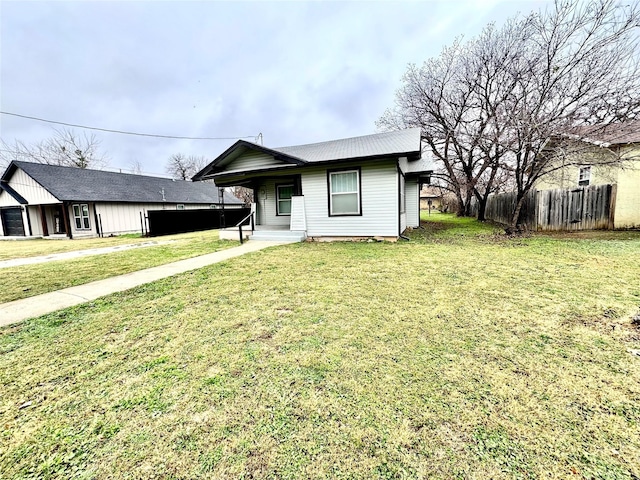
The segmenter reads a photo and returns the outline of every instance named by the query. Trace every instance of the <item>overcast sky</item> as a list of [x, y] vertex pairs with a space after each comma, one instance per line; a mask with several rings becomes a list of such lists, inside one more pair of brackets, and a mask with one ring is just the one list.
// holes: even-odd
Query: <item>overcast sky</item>
[[[375, 133], [375, 122], [391, 104], [408, 63], [419, 63], [436, 55], [457, 36], [474, 37], [488, 22], [502, 23], [507, 17], [545, 7], [546, 1], [457, 0], [402, 2], [127, 2], [1, 1], [0, 6], [0, 106], [2, 111], [63, 122], [132, 132], [195, 137], [254, 137], [262, 132], [265, 146], [294, 145]], [[138, 160], [146, 173], [163, 173], [168, 156], [174, 153], [204, 155], [212, 160], [235, 141], [174, 140], [95, 132], [112, 168], [128, 169]], [[0, 137], [11, 144], [16, 139], [31, 143], [52, 136], [53, 125], [0, 114]]]

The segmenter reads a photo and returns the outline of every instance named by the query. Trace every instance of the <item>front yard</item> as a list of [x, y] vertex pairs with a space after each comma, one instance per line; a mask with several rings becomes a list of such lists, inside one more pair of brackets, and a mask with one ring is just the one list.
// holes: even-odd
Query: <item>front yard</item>
[[31, 240], [7, 242], [0, 243], [0, 250], [9, 244], [12, 258], [30, 257], [29, 253], [36, 252], [40, 255], [92, 248], [97, 248], [152, 241], [162, 242], [157, 245], [111, 253], [16, 267], [0, 268], [0, 303], [3, 303], [94, 281], [209, 253], [239, 245], [239, 242], [219, 240], [217, 230], [194, 232], [154, 238], [134, 237], [120, 237], [86, 240]]
[[413, 233], [410, 243], [307, 243], [268, 249], [0, 330], [0, 477], [7, 478], [592, 478], [632, 479], [640, 476], [640, 359], [626, 350], [640, 348], [640, 331], [630, 320], [640, 309], [640, 233], [619, 231], [601, 238], [538, 236], [510, 239], [494, 235], [494, 228], [445, 216], [432, 216], [439, 221]]

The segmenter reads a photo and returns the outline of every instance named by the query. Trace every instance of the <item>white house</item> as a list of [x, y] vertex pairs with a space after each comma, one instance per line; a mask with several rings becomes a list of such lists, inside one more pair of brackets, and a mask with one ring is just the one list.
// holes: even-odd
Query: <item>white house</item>
[[240, 139], [194, 177], [194, 181], [212, 179], [220, 186], [243, 186], [253, 190], [256, 229], [251, 238], [262, 239], [283, 237], [302, 239], [382, 238], [395, 240], [402, 235], [407, 227], [417, 227], [419, 223], [419, 185], [427, 181], [433, 169], [432, 162], [422, 159], [420, 128], [411, 129], [297, 146], [269, 148]]
[[145, 217], [148, 210], [217, 208], [221, 205], [242, 207], [242, 202], [227, 192], [222, 193], [213, 183], [196, 183], [165, 178], [15, 161], [9, 165], [0, 179], [0, 237], [85, 237], [140, 232], [145, 228]]

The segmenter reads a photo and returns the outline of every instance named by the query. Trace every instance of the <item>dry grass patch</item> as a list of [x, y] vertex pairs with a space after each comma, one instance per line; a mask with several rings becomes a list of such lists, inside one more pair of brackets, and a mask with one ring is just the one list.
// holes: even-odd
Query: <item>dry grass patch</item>
[[[640, 240], [568, 241], [546, 237], [487, 243], [475, 233], [452, 236], [450, 243], [418, 231], [412, 243], [297, 244], [265, 250], [30, 321], [0, 337], [0, 446], [0, 476], [8, 478], [199, 478], [636, 478], [640, 473], [640, 360], [626, 351], [640, 345], [627, 334], [636, 330], [628, 315], [640, 309]], [[586, 318], [617, 323], [616, 329], [600, 329], [576, 320]]]

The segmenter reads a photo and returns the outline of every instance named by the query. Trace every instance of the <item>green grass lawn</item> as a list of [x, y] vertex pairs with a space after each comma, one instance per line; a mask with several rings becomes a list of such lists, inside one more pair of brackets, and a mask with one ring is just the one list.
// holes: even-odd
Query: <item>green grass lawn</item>
[[0, 241], [0, 261], [18, 258], [22, 258], [81, 250], [107, 247], [128, 244], [132, 244], [153, 241], [162, 241], [177, 238], [185, 234], [149, 238], [141, 236], [140, 234], [127, 234], [113, 237], [76, 239], [71, 240], [67, 239], [55, 239], [4, 240]]
[[304, 243], [271, 248], [0, 330], [0, 478], [478, 478], [589, 478], [632, 479], [640, 477], [640, 359], [626, 350], [640, 348], [640, 331], [629, 319], [640, 310], [640, 233], [618, 232], [602, 239], [537, 236], [509, 239], [494, 234], [494, 228], [444, 215], [411, 234], [411, 243]]
[[[0, 304], [11, 301], [57, 290], [143, 269], [217, 251], [239, 245], [239, 242], [219, 240], [217, 230], [196, 232], [160, 237], [153, 240], [162, 241], [170, 240], [171, 243], [67, 260], [52, 261], [45, 263], [5, 268], [0, 269]], [[43, 241], [53, 247], [57, 246], [58, 241]], [[33, 241], [22, 241], [14, 243], [29, 243]], [[76, 241], [59, 241], [70, 244]]]

